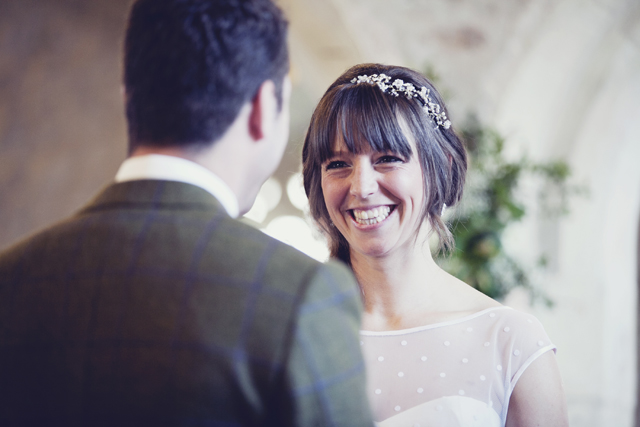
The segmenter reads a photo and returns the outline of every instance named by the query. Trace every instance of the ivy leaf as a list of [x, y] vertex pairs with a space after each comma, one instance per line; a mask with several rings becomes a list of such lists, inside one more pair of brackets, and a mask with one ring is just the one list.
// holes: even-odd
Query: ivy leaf
[[568, 213], [568, 203], [571, 196], [587, 193], [584, 188], [568, 183], [571, 174], [570, 167], [564, 161], [532, 162], [524, 155], [514, 159], [508, 159], [502, 154], [506, 141], [498, 132], [481, 124], [477, 118], [472, 116], [462, 128], [461, 133], [470, 156], [467, 187], [458, 216], [453, 219], [451, 229], [457, 248], [448, 256], [439, 254], [437, 260], [444, 269], [492, 298], [503, 299], [514, 287], [522, 287], [528, 290], [532, 301], [540, 301], [549, 306], [554, 303], [529, 280], [531, 271], [545, 268], [548, 263], [543, 253], [535, 265], [525, 268], [505, 251], [502, 241], [503, 230], [528, 215], [526, 206], [521, 200], [522, 195], [519, 185], [523, 177], [537, 177], [541, 181], [539, 200], [543, 208], [542, 213], [550, 218]]

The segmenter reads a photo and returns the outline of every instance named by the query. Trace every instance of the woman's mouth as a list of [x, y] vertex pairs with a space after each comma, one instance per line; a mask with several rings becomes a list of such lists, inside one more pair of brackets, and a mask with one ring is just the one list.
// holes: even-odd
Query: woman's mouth
[[363, 225], [371, 225], [379, 223], [385, 220], [391, 213], [395, 208], [395, 206], [390, 206], [386, 205], [366, 210], [360, 209], [353, 209], [349, 211], [352, 217], [358, 224]]

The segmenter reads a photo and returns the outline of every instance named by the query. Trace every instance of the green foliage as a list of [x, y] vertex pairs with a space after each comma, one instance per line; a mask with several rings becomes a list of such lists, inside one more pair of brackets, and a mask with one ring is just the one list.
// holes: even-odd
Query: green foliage
[[551, 300], [540, 292], [529, 278], [532, 269], [545, 267], [546, 259], [542, 255], [536, 266], [525, 268], [504, 250], [501, 240], [504, 230], [527, 215], [527, 206], [522, 202], [521, 179], [528, 176], [540, 185], [539, 200], [542, 214], [548, 217], [555, 217], [568, 213], [568, 202], [571, 195], [579, 193], [582, 189], [568, 184], [570, 169], [566, 162], [558, 161], [540, 163], [529, 161], [525, 155], [513, 160], [508, 160], [503, 153], [505, 139], [495, 131], [481, 126], [473, 117], [464, 128], [462, 134], [468, 149], [470, 164], [464, 198], [452, 223], [452, 231], [457, 247], [450, 256], [440, 255], [438, 261], [444, 269], [492, 298], [501, 299], [513, 288], [522, 287], [528, 290], [533, 300], [541, 300], [551, 306]]

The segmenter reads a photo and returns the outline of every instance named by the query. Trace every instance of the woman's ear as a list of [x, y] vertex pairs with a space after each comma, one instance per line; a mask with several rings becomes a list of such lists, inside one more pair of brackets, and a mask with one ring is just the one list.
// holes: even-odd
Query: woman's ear
[[278, 113], [278, 104], [275, 91], [275, 84], [270, 80], [266, 80], [260, 86], [251, 102], [251, 110], [249, 116], [249, 133], [254, 141], [260, 141], [270, 134], [274, 126], [276, 117]]

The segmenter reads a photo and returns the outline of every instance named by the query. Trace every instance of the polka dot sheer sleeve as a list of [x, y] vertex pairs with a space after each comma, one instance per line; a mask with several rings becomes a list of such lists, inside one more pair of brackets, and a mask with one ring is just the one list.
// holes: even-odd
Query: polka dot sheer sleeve
[[504, 306], [485, 310], [456, 320], [409, 329], [383, 332], [361, 331], [361, 343], [367, 367], [369, 397], [377, 424], [382, 427], [409, 426], [504, 426], [510, 396], [520, 376], [540, 355], [555, 348], [538, 320], [532, 316]]

